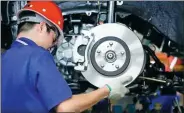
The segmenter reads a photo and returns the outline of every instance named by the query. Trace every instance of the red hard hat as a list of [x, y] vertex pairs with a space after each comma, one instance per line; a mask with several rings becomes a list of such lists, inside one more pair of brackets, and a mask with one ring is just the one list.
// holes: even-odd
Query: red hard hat
[[61, 35], [62, 33], [64, 20], [63, 17], [61, 10], [54, 2], [50, 1], [31, 1], [27, 3], [24, 8], [19, 11], [17, 16], [19, 20], [20, 17], [18, 16], [23, 12], [28, 11], [32, 11], [36, 13], [37, 14], [38, 14], [46, 19], [46, 20], [55, 25], [60, 33]]

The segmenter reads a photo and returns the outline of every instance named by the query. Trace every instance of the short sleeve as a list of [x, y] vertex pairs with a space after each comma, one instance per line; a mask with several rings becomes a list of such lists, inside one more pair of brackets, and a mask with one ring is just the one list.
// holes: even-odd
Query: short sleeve
[[39, 59], [36, 66], [38, 71], [37, 74], [38, 74], [37, 81], [36, 85], [37, 87], [38, 92], [46, 106], [47, 106], [48, 110], [50, 110], [57, 105], [67, 99], [71, 97], [72, 96], [72, 92], [70, 88], [65, 80], [61, 74], [58, 70], [56, 66], [53, 58], [50, 54], [49, 52], [44, 52]]

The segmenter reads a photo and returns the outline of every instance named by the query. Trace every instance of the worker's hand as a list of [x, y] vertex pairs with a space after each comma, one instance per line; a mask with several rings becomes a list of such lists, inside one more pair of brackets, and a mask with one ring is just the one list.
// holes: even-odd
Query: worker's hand
[[117, 100], [125, 96], [125, 94], [129, 92], [128, 88], [125, 87], [124, 84], [131, 81], [132, 79], [132, 77], [126, 77], [122, 80], [117, 80], [119, 81], [115, 80], [117, 81], [111, 81], [110, 83], [106, 84], [106, 86], [109, 90], [110, 92], [108, 97], [113, 100]]

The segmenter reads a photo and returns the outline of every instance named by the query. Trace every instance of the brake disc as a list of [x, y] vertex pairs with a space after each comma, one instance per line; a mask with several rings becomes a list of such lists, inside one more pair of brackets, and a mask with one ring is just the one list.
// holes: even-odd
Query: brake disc
[[141, 72], [144, 67], [145, 61], [145, 57], [143, 48], [141, 43], [138, 37], [128, 28], [125, 25], [117, 23], [110, 23], [106, 24], [103, 24], [93, 28], [89, 31], [89, 34], [93, 34], [93, 38], [94, 38], [92, 43], [87, 54], [88, 56], [88, 63], [87, 70], [83, 72], [82, 73], [85, 78], [92, 84], [98, 87], [102, 87], [103, 86], [112, 80], [116, 80], [125, 79], [123, 78], [127, 76], [131, 76], [133, 77], [132, 81], [125, 83], [125, 86], [133, 82], [138, 76]]

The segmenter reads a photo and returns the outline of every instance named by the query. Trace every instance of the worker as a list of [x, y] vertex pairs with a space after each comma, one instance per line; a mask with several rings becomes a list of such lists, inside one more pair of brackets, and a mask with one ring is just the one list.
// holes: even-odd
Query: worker
[[54, 2], [48, 1], [29, 1], [25, 7], [18, 12], [17, 17], [18, 27], [18, 31], [16, 40], [12, 43], [11, 48], [5, 52], [2, 56], [2, 112], [5, 113], [31, 113], [35, 113], [58, 112], [81, 112], [89, 108], [101, 100], [107, 97], [110, 99], [118, 99], [123, 97], [129, 90], [122, 84], [131, 80], [132, 80], [132, 77], [126, 77], [122, 80], [112, 81], [94, 91], [84, 94], [72, 95], [71, 90], [59, 71], [58, 70], [55, 64], [53, 57], [48, 50], [54, 45], [52, 44], [56, 44], [57, 40], [63, 38], [63, 26], [64, 20], [60, 9]]

